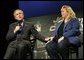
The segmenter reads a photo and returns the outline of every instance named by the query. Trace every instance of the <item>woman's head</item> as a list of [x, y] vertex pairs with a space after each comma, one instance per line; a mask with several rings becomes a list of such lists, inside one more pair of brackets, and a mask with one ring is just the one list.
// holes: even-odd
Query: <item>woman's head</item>
[[75, 13], [70, 6], [66, 5], [63, 5], [61, 9], [61, 14], [63, 19], [69, 18], [67, 19], [76, 18], [76, 14]]

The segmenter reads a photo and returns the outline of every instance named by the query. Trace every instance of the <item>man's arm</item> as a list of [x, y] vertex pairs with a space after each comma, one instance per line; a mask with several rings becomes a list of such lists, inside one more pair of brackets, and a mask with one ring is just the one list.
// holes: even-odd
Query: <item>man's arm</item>
[[48, 42], [44, 39], [46, 38], [40, 34], [39, 33], [35, 28], [34, 25], [32, 25], [31, 32], [34, 37], [39, 40], [43, 42]]
[[6, 39], [9, 40], [10, 40], [16, 37], [15, 33], [16, 34], [15, 32], [14, 34], [14, 28], [11, 24], [9, 27], [9, 29], [7, 35], [6, 34]]

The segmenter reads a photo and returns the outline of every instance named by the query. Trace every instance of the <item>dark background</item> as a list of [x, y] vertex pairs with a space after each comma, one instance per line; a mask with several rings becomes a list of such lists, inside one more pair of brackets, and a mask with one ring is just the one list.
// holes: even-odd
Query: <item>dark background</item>
[[[9, 26], [9, 24], [13, 23], [11, 22], [15, 22], [15, 21], [12, 14], [14, 10], [22, 6], [19, 6], [19, 3], [21, 2], [17, 1], [1, 1], [0, 4], [0, 59], [2, 59], [6, 50], [7, 46], [9, 42], [5, 40], [7, 39], [5, 39]], [[30, 13], [25, 14], [25, 17], [31, 17], [45, 15], [55, 14], [59, 14], [59, 12], [57, 8], [60, 8], [60, 7], [62, 4], [60, 3], [61, 5], [58, 4], [55, 4], [53, 5], [53, 3], [57, 3], [53, 1], [52, 2], [52, 3], [50, 1], [50, 3], [46, 5], [44, 1], [44, 4], [39, 1], [39, 3], [38, 3], [31, 2], [33, 3], [29, 2], [28, 8], [29, 6], [29, 10], [26, 10]], [[68, 4], [72, 6], [79, 16], [79, 12], [80, 14], [80, 18], [82, 16], [83, 18], [83, 1], [82, 1], [75, 3], [76, 1], [74, 3], [74, 1], [70, 3], [69, 1], [65, 3]], [[51, 9], [49, 7], [52, 7], [50, 6], [55, 6], [52, 8], [54, 9]], [[36, 8], [32, 6], [36, 6], [36, 3], [37, 5], [37, 8]], [[47, 6], [49, 8], [47, 11], [46, 8]], [[32, 12], [29, 11], [33, 10], [32, 11]], [[21, 3], [23, 3], [22, 1]], [[32, 4], [34, 3], [34, 5]], [[43, 7], [44, 5], [45, 7]], [[25, 6], [24, 8], [26, 8]], [[25, 10], [24, 12], [26, 12]], [[57, 9], [57, 12], [56, 10]]]
[[12, 14], [14, 10], [18, 8], [18, 1], [0, 1], [0, 59], [2, 59], [6, 50], [7, 46], [9, 42], [5, 40], [7, 39], [5, 39], [8, 29], [10, 23], [15, 22], [15, 21]]

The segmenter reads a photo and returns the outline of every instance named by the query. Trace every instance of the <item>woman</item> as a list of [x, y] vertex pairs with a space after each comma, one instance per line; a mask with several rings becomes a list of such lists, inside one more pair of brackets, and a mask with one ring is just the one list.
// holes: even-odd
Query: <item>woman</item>
[[78, 47], [79, 46], [79, 42], [80, 42], [78, 37], [79, 33], [79, 31], [80, 25], [78, 20], [77, 20], [75, 12], [74, 12], [70, 6], [64, 5], [63, 5], [61, 9], [61, 12], [62, 18], [59, 23], [57, 23], [55, 30], [55, 36], [52, 41], [48, 42], [46, 45], [46, 49], [51, 59], [62, 59], [60, 58], [64, 59], [68, 59], [69, 57], [69, 51], [68, 53], [69, 46], [73, 46]]

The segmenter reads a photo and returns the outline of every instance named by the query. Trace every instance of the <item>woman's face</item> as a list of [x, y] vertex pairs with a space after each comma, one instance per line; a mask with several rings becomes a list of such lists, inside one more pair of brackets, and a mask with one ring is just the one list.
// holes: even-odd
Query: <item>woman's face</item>
[[66, 18], [68, 15], [68, 11], [67, 13], [66, 8], [62, 8], [61, 10], [61, 14], [63, 18]]

